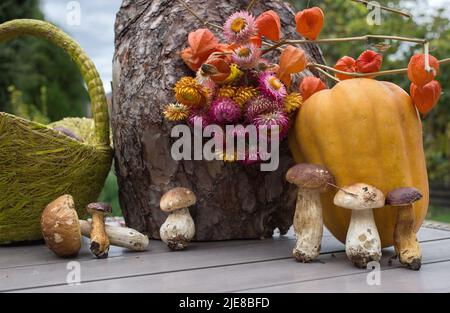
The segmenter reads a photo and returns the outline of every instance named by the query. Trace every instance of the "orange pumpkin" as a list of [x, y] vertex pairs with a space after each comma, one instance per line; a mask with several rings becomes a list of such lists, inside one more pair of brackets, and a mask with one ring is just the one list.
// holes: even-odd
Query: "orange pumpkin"
[[[333, 88], [316, 93], [304, 103], [299, 111], [289, 137], [291, 149], [296, 162], [307, 162], [326, 166], [335, 176], [338, 185], [346, 186], [361, 182], [371, 184], [386, 193], [398, 187], [412, 186], [420, 190], [424, 197], [414, 205], [415, 217], [415, 231], [419, 229], [427, 213], [429, 197], [429, 187], [422, 138], [422, 125], [417, 111], [409, 95], [395, 84], [362, 78], [342, 81]], [[350, 220], [351, 211], [334, 206], [333, 200], [336, 190], [322, 195], [324, 223], [327, 227], [341, 242], [345, 242], [346, 235]], [[390, 207], [373, 210], [383, 247], [392, 245], [397, 209]]]

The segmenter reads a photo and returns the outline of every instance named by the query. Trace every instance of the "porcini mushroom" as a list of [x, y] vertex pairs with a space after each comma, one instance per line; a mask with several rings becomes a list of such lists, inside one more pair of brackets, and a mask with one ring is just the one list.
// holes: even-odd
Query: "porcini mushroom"
[[60, 257], [75, 257], [81, 248], [82, 239], [81, 235], [80, 226], [78, 222], [78, 217], [73, 199], [70, 195], [65, 195], [48, 204], [41, 217], [41, 228], [44, 239], [48, 248]]
[[419, 270], [421, 267], [421, 261], [422, 257], [421, 252], [420, 245], [416, 237], [415, 228], [415, 218], [413, 206], [412, 204], [423, 197], [418, 189], [410, 187], [406, 187], [393, 190], [386, 196], [386, 204], [397, 208], [397, 218], [394, 233], [394, 246], [399, 259], [400, 263], [414, 270]]
[[90, 247], [91, 251], [98, 259], [107, 258], [110, 246], [110, 242], [105, 229], [105, 217], [112, 213], [112, 209], [110, 205], [106, 203], [91, 203], [86, 207], [86, 211], [92, 216], [92, 230], [90, 234], [91, 245]]
[[321, 244], [323, 233], [323, 226], [322, 207], [320, 199], [320, 194], [327, 191], [329, 186], [334, 185], [334, 178], [328, 170], [322, 166], [310, 164], [297, 164], [287, 171], [286, 178], [287, 181], [298, 186], [298, 194], [294, 219], [293, 223], [295, 232], [297, 235], [297, 242], [292, 255], [300, 262], [310, 262], [317, 258], [320, 253]]
[[[78, 219], [73, 198], [68, 194], [57, 199], [48, 205], [44, 211], [41, 218], [41, 228], [47, 247], [60, 257], [69, 257], [76, 256], [81, 247], [81, 235], [89, 238], [93, 227], [90, 222]], [[145, 251], [149, 245], [149, 241], [148, 237], [133, 229], [125, 227], [117, 227], [106, 225], [105, 228], [107, 235], [112, 245], [129, 249], [133, 251]]]
[[160, 207], [162, 211], [170, 213], [165, 222], [160, 229], [160, 237], [168, 246], [171, 250], [181, 250], [185, 249], [188, 243], [192, 240], [195, 235], [195, 225], [188, 208], [196, 203], [196, 196], [192, 191], [186, 188], [177, 187], [164, 194], [160, 202]]
[[[110, 242], [110, 245], [125, 248], [136, 252], [145, 251], [149, 245], [149, 241], [148, 237], [134, 229], [126, 227], [119, 227], [115, 226], [105, 225], [105, 230]], [[81, 220], [80, 221], [81, 234], [86, 237], [90, 237], [92, 230], [92, 225], [89, 221]]]
[[338, 191], [334, 198], [334, 204], [340, 207], [352, 210], [351, 219], [346, 239], [346, 253], [350, 261], [356, 266], [360, 268], [366, 268], [368, 263], [372, 261], [380, 262], [381, 254], [381, 242], [374, 218], [373, 209], [385, 206], [385, 198], [382, 192], [376, 188], [367, 184], [359, 183], [344, 188]]

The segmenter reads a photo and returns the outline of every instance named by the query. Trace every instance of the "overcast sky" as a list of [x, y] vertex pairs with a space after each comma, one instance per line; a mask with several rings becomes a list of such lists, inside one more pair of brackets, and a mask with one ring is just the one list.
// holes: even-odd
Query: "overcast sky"
[[72, 5], [74, 1], [58, 0], [41, 0], [46, 19], [57, 24], [73, 37], [86, 51], [93, 60], [100, 74], [107, 92], [111, 91], [110, 82], [112, 79], [112, 61], [114, 50], [114, 30], [115, 16], [119, 9], [122, 1], [120, 0], [78, 0], [81, 11], [79, 25], [73, 25], [75, 20], [73, 14], [77, 8]]
[[[110, 82], [112, 79], [112, 61], [114, 50], [114, 28], [115, 16], [120, 6], [122, 0], [80, 0], [76, 1], [62, 0], [42, 0], [42, 7], [47, 19], [57, 24], [72, 36], [87, 52], [94, 61], [99, 71], [105, 86], [108, 93], [111, 89]], [[410, 10], [416, 10], [420, 12], [426, 12], [440, 6], [450, 7], [450, 0], [428, 0], [429, 5], [427, 5], [427, 0], [419, 1], [423, 5], [415, 6]], [[77, 2], [81, 10], [79, 25], [72, 25], [74, 20], [73, 18]], [[380, 4], [388, 2], [380, 0]], [[310, 2], [314, 5], [314, 0]]]

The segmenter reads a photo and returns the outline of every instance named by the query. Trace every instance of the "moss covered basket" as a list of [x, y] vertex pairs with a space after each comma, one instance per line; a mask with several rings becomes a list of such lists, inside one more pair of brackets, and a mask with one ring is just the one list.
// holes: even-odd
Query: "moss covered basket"
[[[0, 25], [0, 42], [24, 35], [30, 35], [46, 39], [64, 49], [78, 66], [88, 89], [92, 107], [93, 119], [69, 118], [46, 126], [5, 113], [0, 114], [0, 244], [37, 240], [42, 237], [40, 227], [40, 216], [46, 205], [61, 195], [70, 194], [74, 197], [79, 215], [84, 216], [84, 207], [98, 198], [111, 165], [112, 151], [110, 143], [108, 110], [105, 92], [98, 73], [93, 63], [79, 45], [58, 28], [46, 22], [34, 20], [14, 20]], [[68, 136], [61, 132], [61, 128], [69, 130], [76, 136]]]

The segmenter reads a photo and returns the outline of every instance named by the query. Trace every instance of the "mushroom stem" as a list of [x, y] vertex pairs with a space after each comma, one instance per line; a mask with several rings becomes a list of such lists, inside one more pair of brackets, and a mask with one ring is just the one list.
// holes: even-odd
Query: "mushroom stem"
[[368, 209], [366, 210], [352, 210], [351, 219], [346, 240], [346, 253], [350, 261], [358, 268], [366, 268], [368, 263], [372, 261], [379, 261], [381, 257], [381, 242], [377, 228], [374, 220], [373, 209]]
[[[149, 241], [148, 237], [133, 229], [125, 227], [117, 227], [105, 225], [105, 230], [111, 244], [115, 246], [121, 247], [135, 251], [145, 251], [149, 245]], [[90, 222], [84, 220], [80, 220], [81, 234], [86, 237], [89, 237], [93, 228]]]
[[96, 257], [100, 259], [107, 258], [109, 250], [110, 243], [107, 235], [105, 229], [105, 225], [104, 221], [105, 217], [104, 214], [97, 212], [92, 212], [92, 230], [90, 234], [91, 244], [90, 248], [92, 252]]
[[411, 205], [405, 206], [397, 206], [397, 220], [394, 232], [394, 244], [396, 252], [399, 257], [399, 260], [401, 264], [405, 265], [414, 270], [419, 270], [421, 267], [421, 261], [422, 257], [421, 252], [420, 245], [416, 237], [416, 234], [414, 229], [415, 221], [413, 206]]
[[295, 214], [293, 223], [295, 232], [297, 235], [297, 242], [295, 247], [293, 250], [293, 255], [297, 261], [305, 263], [310, 262], [317, 258], [320, 253], [321, 244], [323, 233], [323, 225], [322, 208], [320, 200], [320, 193], [316, 190], [310, 190], [299, 188]]
[[160, 235], [162, 240], [168, 245], [170, 249], [175, 250], [181, 250], [185, 249], [188, 243], [192, 240], [195, 235], [195, 226], [194, 221], [192, 217], [189, 212], [188, 208], [184, 208], [182, 209], [176, 210], [170, 213], [165, 222], [160, 229]]

